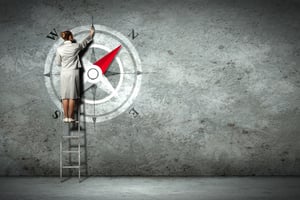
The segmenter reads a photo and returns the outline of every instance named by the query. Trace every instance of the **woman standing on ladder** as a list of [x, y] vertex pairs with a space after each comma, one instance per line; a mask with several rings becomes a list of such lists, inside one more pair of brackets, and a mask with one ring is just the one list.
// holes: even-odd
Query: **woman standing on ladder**
[[62, 67], [60, 77], [61, 83], [61, 96], [63, 107], [64, 113], [64, 117], [63, 122], [75, 122], [74, 115], [75, 101], [80, 98], [80, 94], [79, 69], [82, 67], [79, 59], [79, 52], [86, 47], [88, 43], [92, 41], [95, 31], [94, 27], [92, 25], [89, 35], [80, 43], [73, 43], [74, 38], [72, 32], [68, 31], [61, 32], [60, 35], [64, 41], [64, 42], [61, 46], [57, 48], [56, 57], [56, 64]]

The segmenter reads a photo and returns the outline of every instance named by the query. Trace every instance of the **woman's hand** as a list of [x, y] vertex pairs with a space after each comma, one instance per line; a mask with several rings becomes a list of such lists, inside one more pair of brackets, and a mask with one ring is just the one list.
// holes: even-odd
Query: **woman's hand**
[[94, 26], [91, 26], [90, 32], [90, 36], [93, 37], [95, 32], [95, 30]]

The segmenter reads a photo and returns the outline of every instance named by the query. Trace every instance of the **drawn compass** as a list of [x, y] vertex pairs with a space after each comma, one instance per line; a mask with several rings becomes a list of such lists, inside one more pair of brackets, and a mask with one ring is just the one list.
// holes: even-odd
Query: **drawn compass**
[[[101, 122], [115, 118], [131, 107], [139, 91], [141, 85], [142, 71], [140, 59], [136, 50], [128, 38], [113, 29], [100, 25], [94, 25], [96, 30], [93, 41], [87, 48], [81, 58], [84, 70], [83, 75], [81, 111], [85, 113], [81, 120], [88, 122]], [[56, 65], [55, 60], [56, 51], [57, 47], [63, 44], [63, 39], [58, 39], [50, 50], [47, 57], [44, 70], [45, 80], [45, 85], [52, 100], [59, 110], [61, 110], [60, 91], [60, 72], [61, 68]], [[71, 30], [76, 41], [80, 42], [89, 35], [90, 26], [80, 26]]]

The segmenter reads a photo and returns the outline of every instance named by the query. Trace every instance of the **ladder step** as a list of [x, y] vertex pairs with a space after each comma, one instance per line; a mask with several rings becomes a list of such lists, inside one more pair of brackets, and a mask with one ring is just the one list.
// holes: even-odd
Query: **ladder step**
[[64, 166], [61, 168], [79, 168], [81, 166]]
[[64, 153], [79, 153], [79, 151], [61, 151]]
[[[78, 148], [78, 145], [75, 144], [73, 145], [68, 146], [71, 148]], [[84, 145], [80, 145], [81, 148], [87, 147]]]
[[[69, 163], [69, 164], [73, 166], [74, 164], [74, 166], [78, 165], [78, 162], [74, 161]], [[80, 165], [81, 166], [83, 166], [88, 165], [84, 162], [81, 162]]]
[[79, 135], [74, 135], [70, 136], [63, 136], [63, 138], [78, 138], [83, 137], [83, 135], [77, 136]]
[[79, 123], [79, 121], [77, 120], [74, 121], [66, 123], [63, 124], [68, 125], [69, 125], [73, 123]]

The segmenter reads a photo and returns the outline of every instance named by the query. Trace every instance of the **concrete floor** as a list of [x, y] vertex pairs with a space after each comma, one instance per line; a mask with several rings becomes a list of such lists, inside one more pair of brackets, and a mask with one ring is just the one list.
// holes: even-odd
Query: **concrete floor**
[[53, 177], [0, 177], [0, 200], [35, 200], [62, 199], [66, 200], [70, 199], [75, 200], [80, 199], [99, 200], [138, 199], [156, 199], [170, 199], [174, 200], [191, 199], [195, 200], [203, 199], [207, 200], [216, 199], [228, 200], [255, 199], [276, 199], [286, 199], [293, 200], [300, 199], [300, 177], [178, 177], [174, 178], [170, 177], [90, 177], [79, 183], [77, 178], [72, 178], [60, 184], [59, 178]]

